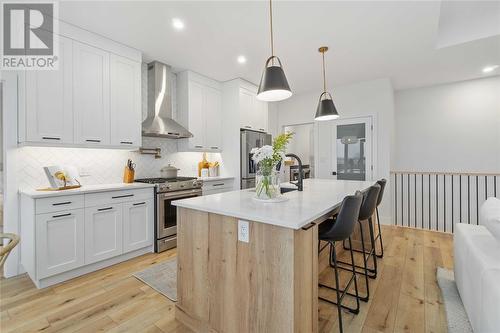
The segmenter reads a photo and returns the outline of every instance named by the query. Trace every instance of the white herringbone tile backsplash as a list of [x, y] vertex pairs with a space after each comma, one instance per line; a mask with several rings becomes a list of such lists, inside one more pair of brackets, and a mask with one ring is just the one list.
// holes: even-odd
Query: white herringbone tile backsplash
[[[161, 168], [169, 163], [180, 169], [179, 175], [188, 176], [196, 176], [197, 164], [202, 159], [202, 154], [194, 152], [177, 152], [177, 142], [171, 139], [143, 138], [143, 147], [160, 147], [162, 151], [162, 159], [155, 159], [153, 155], [142, 155], [138, 152], [110, 149], [62, 148], [32, 147], [23, 147], [19, 149], [17, 175], [20, 188], [32, 188], [45, 187], [49, 185], [42, 167], [52, 165], [73, 165], [77, 167], [81, 175], [81, 181], [83, 185], [96, 184], [118, 183], [122, 182], [123, 170], [129, 157], [136, 163], [136, 178], [153, 177], [159, 177]], [[221, 160], [219, 153], [207, 154], [210, 161]]]
[[[180, 169], [179, 175], [186, 176], [196, 176], [197, 170], [197, 163], [202, 159], [202, 153], [192, 152], [178, 152], [177, 140], [171, 139], [143, 137], [142, 147], [155, 148], [161, 148], [162, 159], [155, 159], [153, 155], [143, 155], [134, 151], [110, 149], [64, 148], [42, 147], [20, 147], [17, 156], [18, 162], [17, 177], [20, 188], [34, 188], [45, 187], [49, 184], [42, 167], [53, 165], [73, 165], [78, 168], [81, 175], [82, 185], [117, 183], [122, 182], [124, 168], [128, 158], [132, 159], [136, 165], [136, 178], [153, 177], [159, 177], [161, 168], [169, 163]], [[147, 65], [143, 63], [142, 72], [142, 106], [143, 120], [147, 115]], [[172, 92], [173, 114], [176, 115], [176, 79], [175, 74], [172, 79]], [[217, 153], [207, 154], [209, 161], [218, 161], [222, 164], [221, 155]]]

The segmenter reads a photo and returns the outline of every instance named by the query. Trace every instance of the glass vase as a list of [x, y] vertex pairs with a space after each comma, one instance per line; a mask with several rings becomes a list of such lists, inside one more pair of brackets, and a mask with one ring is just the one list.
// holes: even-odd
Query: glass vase
[[279, 173], [275, 170], [265, 172], [261, 170], [257, 170], [256, 177], [256, 198], [263, 200], [268, 200], [276, 198], [280, 195], [280, 186]]

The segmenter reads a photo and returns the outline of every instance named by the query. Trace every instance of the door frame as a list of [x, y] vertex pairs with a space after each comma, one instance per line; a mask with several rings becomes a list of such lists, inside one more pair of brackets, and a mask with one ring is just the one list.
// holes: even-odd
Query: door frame
[[[377, 140], [378, 136], [377, 129], [377, 118], [375, 114], [367, 114], [363, 115], [348, 117], [342, 117], [337, 119], [324, 122], [328, 124], [329, 126], [328, 130], [331, 144], [333, 143], [333, 126], [336, 126], [340, 121], [355, 122], [357, 121], [364, 122], [369, 119], [371, 122], [371, 167], [372, 165], [371, 174], [367, 172], [366, 180], [371, 181], [377, 178], [378, 172], [377, 162], [378, 158]], [[321, 164], [319, 159], [320, 155], [320, 135], [319, 122], [315, 122], [315, 174], [319, 179], [319, 168]], [[331, 145], [329, 151], [332, 156], [330, 156], [330, 174], [335, 166], [336, 169], [336, 157], [333, 156], [333, 150]], [[367, 162], [367, 169], [369, 165]]]

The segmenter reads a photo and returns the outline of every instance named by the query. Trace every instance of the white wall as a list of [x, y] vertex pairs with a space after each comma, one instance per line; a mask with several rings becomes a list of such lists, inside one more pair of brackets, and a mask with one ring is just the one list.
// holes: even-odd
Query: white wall
[[[391, 152], [394, 128], [394, 98], [392, 85], [389, 79], [379, 79], [331, 89], [336, 106], [342, 118], [347, 118], [365, 116], [373, 116], [377, 148], [374, 152], [374, 179], [385, 178], [390, 180]], [[270, 128], [275, 128], [279, 132], [283, 131], [283, 126], [296, 124], [309, 123], [313, 121], [320, 92], [319, 90], [313, 92], [293, 95], [290, 99], [278, 103], [277, 114], [269, 118], [272, 123]], [[387, 190], [380, 212], [383, 223], [390, 223], [390, 208], [391, 202], [389, 192]], [[317, 155], [327, 154], [320, 149]], [[318, 156], [318, 158], [332, 158], [329, 156]], [[330, 126], [323, 122], [320, 126]]]
[[394, 156], [394, 170], [409, 171], [482, 172], [500, 172], [500, 76], [407, 90], [397, 91], [395, 95], [396, 111], [395, 115], [396, 133]]

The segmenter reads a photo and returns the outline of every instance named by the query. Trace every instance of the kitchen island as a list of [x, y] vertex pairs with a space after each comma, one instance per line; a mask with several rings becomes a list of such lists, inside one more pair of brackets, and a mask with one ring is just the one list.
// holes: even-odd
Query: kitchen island
[[[304, 192], [293, 191], [285, 194], [288, 200], [280, 203], [264, 203], [253, 200], [254, 190], [235, 191], [175, 201], [178, 211], [177, 217], [178, 261], [176, 319], [198, 332], [318, 332], [318, 225], [335, 212], [345, 196], [370, 187], [374, 182], [344, 181], [317, 179], [304, 180]], [[247, 223], [249, 228], [245, 231], [238, 227]]]

